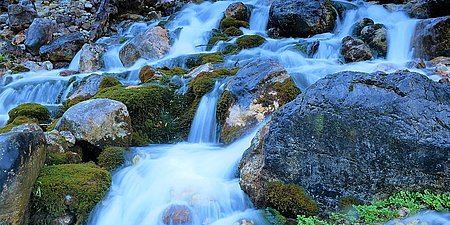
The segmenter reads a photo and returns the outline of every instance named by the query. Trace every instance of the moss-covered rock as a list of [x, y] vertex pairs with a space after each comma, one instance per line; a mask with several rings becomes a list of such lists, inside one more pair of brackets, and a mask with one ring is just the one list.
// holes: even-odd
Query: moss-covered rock
[[37, 124], [38, 122], [38, 120], [33, 118], [29, 118], [24, 116], [19, 116], [15, 118], [14, 121], [13, 121], [9, 123], [5, 126], [2, 128], [0, 128], [0, 133], [5, 133], [11, 131], [11, 129], [17, 126], [24, 124]]
[[242, 49], [236, 44], [227, 44], [222, 52], [225, 55], [233, 55], [239, 53]]
[[[231, 94], [230, 91], [224, 91], [224, 92], [218, 102], [217, 109], [217, 119], [221, 125], [225, 124], [226, 119], [229, 115], [229, 110], [235, 100]], [[228, 135], [223, 135], [226, 136]]]
[[186, 74], [186, 70], [180, 67], [171, 68], [169, 67], [160, 67], [162, 68], [157, 68], [158, 71], [166, 75], [171, 77], [172, 76], [178, 75], [179, 76], [184, 76], [182, 75]]
[[115, 78], [111, 76], [106, 76], [101, 80], [100, 87], [98, 88], [103, 89], [119, 85], [122, 85], [120, 81], [119, 81]]
[[211, 36], [208, 42], [207, 50], [211, 50], [214, 45], [218, 42], [221, 41], [225, 41], [229, 39], [228, 35], [223, 33], [220, 31], [216, 29], [214, 29], [211, 34]]
[[231, 36], [238, 36], [243, 35], [243, 33], [239, 28], [233, 27], [229, 27], [225, 29], [224, 32], [226, 35]]
[[71, 107], [81, 102], [91, 99], [91, 96], [77, 96], [71, 99], [67, 99], [63, 104], [63, 110], [64, 112]]
[[104, 170], [93, 164], [64, 164], [62, 165], [49, 166], [43, 168], [35, 184], [32, 196], [31, 219], [31, 224], [54, 224], [57, 219], [68, 214], [74, 216], [77, 224], [84, 224], [88, 218], [89, 214], [97, 203], [102, 200], [108, 190], [111, 183], [111, 176], [108, 171]]
[[24, 116], [30, 118], [36, 119], [39, 123], [46, 123], [50, 122], [50, 113], [48, 109], [46, 107], [36, 103], [27, 103], [20, 105], [12, 109], [8, 112], [9, 118], [8, 123], [12, 123], [18, 116]]
[[185, 126], [180, 125], [181, 117], [185, 108], [184, 104], [184, 100], [182, 96], [178, 96], [172, 89], [158, 85], [150, 84], [151, 85], [134, 88], [118, 87], [111, 87], [100, 91], [94, 98], [107, 98], [119, 101], [126, 105], [130, 115], [133, 130], [132, 139], [132, 145], [143, 145], [151, 143], [166, 143], [181, 139], [187, 131]]
[[200, 57], [201, 58], [201, 62], [202, 64], [211, 63], [220, 63], [224, 62], [224, 57], [222, 53], [211, 53], [209, 54], [205, 54]]
[[122, 147], [106, 147], [100, 154], [98, 158], [98, 164], [109, 171], [112, 171], [118, 168], [122, 165], [124, 164], [125, 160], [124, 156], [127, 149]]
[[285, 185], [280, 182], [269, 182], [268, 184], [266, 196], [267, 205], [277, 210], [282, 214], [287, 217], [291, 218], [295, 218], [299, 215], [306, 215], [310, 216], [318, 214], [319, 208], [317, 204], [312, 197], [307, 196], [303, 188], [297, 185]]
[[249, 28], [249, 24], [248, 22], [239, 20], [229, 17], [230, 18], [225, 18], [221, 21], [220, 25], [220, 29], [224, 30], [230, 27], [235, 27], [237, 28], [242, 27]]
[[49, 152], [45, 163], [48, 165], [52, 165], [69, 164], [76, 164], [81, 162], [82, 160], [82, 158], [80, 154], [70, 151], [66, 151], [68, 152]]
[[164, 76], [163, 75], [163, 74], [157, 70], [150, 66], [146, 65], [147, 66], [142, 67], [139, 73], [139, 78], [142, 84], [143, 83], [149, 82], [153, 80], [157, 80]]
[[258, 35], [246, 35], [237, 39], [236, 44], [241, 48], [245, 49], [257, 47], [261, 45], [265, 42], [265, 39], [262, 37]]

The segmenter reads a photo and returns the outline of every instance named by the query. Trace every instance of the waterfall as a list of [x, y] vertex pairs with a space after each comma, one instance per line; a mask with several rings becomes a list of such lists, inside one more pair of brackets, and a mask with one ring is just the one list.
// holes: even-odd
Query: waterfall
[[220, 82], [216, 82], [213, 90], [209, 93], [203, 96], [199, 104], [198, 109], [196, 113], [190, 130], [188, 141], [192, 143], [218, 143], [217, 131], [216, 112], [216, 106], [222, 92]]

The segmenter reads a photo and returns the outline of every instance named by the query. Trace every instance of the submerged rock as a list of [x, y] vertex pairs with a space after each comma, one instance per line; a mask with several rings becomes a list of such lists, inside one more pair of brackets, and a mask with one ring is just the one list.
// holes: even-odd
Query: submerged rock
[[164, 224], [169, 225], [185, 224], [190, 223], [192, 222], [193, 216], [191, 211], [188, 206], [180, 205], [171, 205], [171, 206], [164, 210], [164, 212], [162, 218]]
[[219, 113], [222, 117], [222, 141], [228, 143], [236, 139], [261, 122], [280, 107], [295, 98], [301, 92], [296, 86], [292, 79], [282, 65], [273, 60], [257, 60], [252, 62], [240, 69], [229, 84], [226, 91], [220, 101], [218, 107]]
[[0, 135], [0, 213], [0, 224], [23, 224], [24, 222], [32, 188], [44, 163], [46, 156], [46, 142], [44, 133], [38, 125], [32, 124], [26, 124], [14, 128], [9, 132]]
[[341, 56], [342, 55], [343, 56], [346, 62], [355, 62], [368, 60], [372, 58], [372, 54], [371, 50], [368, 45], [364, 43], [365, 42], [360, 39], [355, 38], [348, 36], [342, 40]]
[[40, 54], [43, 58], [48, 59], [53, 62], [57, 62], [61, 61], [70, 62], [85, 42], [84, 36], [80, 33], [72, 33], [60, 37], [54, 40], [47, 45], [42, 46], [39, 51]]
[[166, 29], [159, 26], [148, 29], [142, 34], [138, 35], [122, 47], [120, 51], [120, 59], [124, 66], [128, 67], [134, 64], [139, 58], [155, 59], [162, 58], [170, 50], [169, 39], [169, 35]]
[[275, 113], [270, 123], [265, 126], [254, 139], [251, 146], [245, 153], [240, 165], [240, 185], [255, 203], [261, 200], [268, 182], [278, 180], [291, 184], [300, 185], [317, 200], [323, 209], [336, 207], [339, 196], [349, 196], [365, 201], [384, 197], [401, 190], [419, 191], [425, 189], [448, 192], [450, 188], [447, 184], [449, 173], [448, 155], [450, 148], [450, 132], [448, 128], [450, 123], [450, 87], [433, 81], [420, 74], [407, 72], [387, 74], [370, 74], [355, 72], [342, 72], [325, 77], [310, 87], [295, 100]]
[[74, 135], [77, 141], [83, 141], [95, 146], [102, 148], [109, 146], [121, 146], [125, 147], [130, 146], [132, 130], [130, 117], [126, 106], [122, 103], [114, 100], [106, 99], [94, 99], [81, 102], [68, 109], [63, 115], [57, 124], [55, 129], [59, 131], [69, 131]]
[[337, 16], [336, 11], [329, 1], [321, 0], [314, 1], [302, 0], [275, 0], [271, 6], [269, 14], [269, 27], [277, 30], [280, 36], [285, 37], [308, 37], [317, 34], [332, 31], [335, 25], [335, 21]]
[[429, 59], [440, 56], [445, 56], [450, 57], [450, 16], [431, 19], [423, 20], [417, 24], [414, 38], [413, 42], [413, 46], [415, 50], [415, 55], [420, 58]]

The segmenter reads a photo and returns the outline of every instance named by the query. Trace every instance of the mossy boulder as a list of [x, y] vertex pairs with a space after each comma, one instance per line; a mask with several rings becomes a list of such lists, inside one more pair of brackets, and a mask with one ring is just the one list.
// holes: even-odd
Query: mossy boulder
[[119, 85], [122, 85], [120, 81], [114, 77], [110, 76], [106, 76], [101, 80], [99, 88], [102, 89]]
[[109, 172], [93, 164], [64, 164], [44, 167], [41, 171], [33, 190], [31, 212], [31, 224], [54, 224], [58, 219], [67, 215], [71, 215], [74, 219], [73, 223], [82, 224], [86, 223], [90, 213], [98, 202], [102, 200], [109, 188], [112, 179]]
[[285, 185], [281, 182], [269, 182], [267, 185], [266, 194], [265, 198], [267, 206], [275, 209], [285, 216], [291, 218], [295, 218], [299, 215], [306, 215], [310, 216], [318, 214], [319, 208], [317, 204], [312, 197], [307, 196], [303, 188], [297, 185], [292, 184], [288, 185]]
[[171, 77], [172, 76], [182, 76], [188, 72], [184, 69], [180, 67], [171, 68], [169, 67], [160, 67], [162, 68], [157, 68], [158, 71], [166, 75]]
[[226, 35], [231, 36], [238, 36], [243, 35], [243, 33], [239, 28], [233, 27], [229, 27], [227, 28], [223, 31]]
[[139, 78], [142, 84], [150, 81], [159, 79], [165, 75], [162, 73], [150, 66], [146, 65], [147, 66], [142, 67], [139, 73]]
[[171, 88], [152, 84], [146, 86], [134, 87], [129, 88], [117, 86], [101, 90], [94, 98], [107, 98], [122, 102], [126, 105], [131, 118], [131, 122], [133, 130], [132, 139], [132, 145], [145, 145], [151, 143], [166, 143], [181, 139], [187, 132], [188, 128], [180, 124], [182, 120], [183, 111], [186, 107], [184, 101], [184, 97], [174, 93]]
[[223, 57], [222, 53], [211, 53], [209, 54], [205, 54], [201, 56], [200, 55], [201, 63], [201, 64], [212, 63], [220, 63], [224, 62], [224, 55]]
[[245, 49], [257, 47], [261, 45], [265, 42], [265, 39], [262, 37], [258, 35], [246, 35], [237, 39], [236, 43], [240, 48]]
[[0, 133], [5, 133], [11, 131], [13, 128], [23, 124], [38, 124], [38, 120], [33, 118], [29, 118], [24, 116], [17, 116], [12, 122], [5, 125], [4, 127], [0, 128]]
[[223, 30], [224, 30], [230, 27], [234, 27], [238, 28], [242, 27], [249, 28], [249, 23], [245, 21], [238, 20], [234, 18], [230, 17], [223, 19], [220, 24], [220, 29]]
[[99, 166], [108, 170], [108, 171], [112, 171], [115, 170], [124, 164], [125, 160], [125, 154], [127, 150], [126, 148], [122, 147], [106, 147], [100, 154], [98, 158], [98, 162]]
[[222, 41], [227, 41], [229, 38], [227, 34], [223, 33], [219, 30], [215, 29], [213, 29], [211, 33], [211, 36], [208, 42], [208, 46], [207, 46], [206, 50], [211, 50], [217, 42]]
[[49, 123], [50, 121], [50, 113], [48, 109], [46, 107], [36, 103], [26, 103], [21, 105], [20, 105], [12, 109], [8, 112], [9, 118], [8, 123], [12, 123], [17, 117], [21, 116], [26, 117], [32, 119], [36, 119], [38, 123]]

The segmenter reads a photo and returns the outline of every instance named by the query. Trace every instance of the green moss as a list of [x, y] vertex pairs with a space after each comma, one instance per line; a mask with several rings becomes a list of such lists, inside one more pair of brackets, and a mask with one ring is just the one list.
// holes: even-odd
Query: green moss
[[229, 39], [228, 35], [225, 34], [216, 29], [215, 28], [212, 32], [211, 36], [208, 42], [208, 45], [206, 50], [211, 50], [212, 48], [217, 42], [222, 41], [227, 41]]
[[48, 165], [54, 165], [67, 164], [68, 162], [68, 158], [66, 153], [64, 152], [49, 152], [47, 156], [46, 163]]
[[193, 92], [193, 94], [197, 97], [201, 97], [212, 90], [215, 84], [215, 82], [213, 78], [206, 76], [200, 76], [191, 81], [189, 87]]
[[349, 209], [350, 208], [354, 205], [361, 205], [362, 203], [361, 201], [353, 197], [349, 196], [345, 196], [338, 199], [338, 205], [339, 209], [344, 211]]
[[48, 125], [46, 130], [48, 131], [52, 131], [55, 127], [57, 123], [60, 119], [61, 118], [57, 118], [57, 119], [52, 120], [51, 124], [49, 126]]
[[239, 28], [233, 27], [229, 27], [225, 29], [224, 32], [226, 35], [231, 36], [238, 36], [243, 35], [243, 33]]
[[283, 215], [290, 218], [295, 218], [299, 215], [306, 215], [310, 216], [315, 215], [319, 212], [319, 208], [317, 204], [311, 197], [307, 196], [303, 188], [297, 185], [285, 185], [280, 182], [269, 182], [267, 187], [266, 200], [268, 206], [273, 208], [279, 211]]
[[89, 100], [92, 97], [88, 96], [78, 96], [76, 97], [75, 97], [71, 99], [67, 99], [63, 104], [64, 108], [63, 111], [65, 111], [71, 107], [83, 101]]
[[257, 47], [261, 45], [265, 42], [265, 39], [262, 37], [258, 35], [246, 35], [237, 39], [236, 44], [241, 48], [245, 49]]
[[151, 84], [151, 85], [135, 88], [128, 88], [116, 86], [105, 89], [96, 94], [95, 98], [108, 98], [122, 102], [126, 105], [130, 115], [133, 129], [132, 140], [132, 144], [140, 146], [152, 143], [168, 143], [175, 140], [179, 140], [184, 135], [186, 128], [180, 125], [180, 118], [185, 108], [183, 97], [176, 95], [173, 90], [167, 87]]
[[242, 50], [238, 45], [234, 44], [228, 44], [228, 46], [227, 44], [222, 52], [223, 54], [228, 55], [233, 55], [238, 53]]
[[179, 76], [184, 76], [182, 75], [186, 74], [186, 70], [182, 68], [178, 67], [174, 68], [164, 67], [160, 68], [157, 68], [157, 70], [165, 74], [166, 75], [171, 77], [176, 75]]
[[201, 58], [201, 62], [202, 64], [211, 63], [220, 63], [224, 62], [224, 57], [222, 53], [211, 53], [209, 54], [205, 54], [200, 57]]
[[127, 40], [128, 42], [128, 38], [126, 37], [122, 37], [119, 42], [121, 43], [119, 44], [122, 44], [126, 42]]
[[107, 192], [111, 183], [111, 176], [108, 171], [102, 169], [93, 164], [65, 164], [61, 165], [50, 166], [42, 168], [41, 172], [34, 186], [32, 195], [31, 220], [31, 224], [53, 224], [55, 219], [64, 215], [67, 213], [75, 215], [78, 224], [85, 224], [91, 211], [98, 202], [101, 201]]
[[5, 133], [11, 131], [11, 129], [17, 126], [24, 124], [36, 124], [38, 123], [37, 119], [25, 117], [26, 116], [19, 116], [15, 118], [14, 121], [13, 121], [9, 123], [5, 126], [2, 128], [0, 128], [0, 133]]
[[10, 123], [15, 120], [16, 117], [20, 116], [24, 116], [30, 118], [36, 119], [39, 123], [46, 123], [50, 122], [50, 115], [49, 111], [46, 107], [36, 103], [27, 103], [20, 105], [12, 109], [8, 112], [9, 118], [8, 123]]
[[297, 220], [298, 218], [298, 225], [331, 225], [331, 224], [325, 221], [321, 220], [316, 216], [310, 216], [310, 217], [302, 215], [298, 215]]
[[4, 54], [0, 54], [0, 63], [5, 63], [11, 61], [11, 59], [8, 55]]
[[224, 125], [229, 114], [229, 109], [234, 102], [235, 101], [233, 97], [230, 92], [231, 91], [224, 91], [224, 92], [218, 102], [217, 109], [217, 119], [219, 122], [219, 124]]
[[98, 162], [99, 166], [100, 166], [108, 170], [108, 171], [112, 171], [118, 168], [123, 165], [125, 161], [124, 157], [125, 151], [126, 153], [126, 148], [120, 147], [106, 147], [100, 154], [98, 158]]
[[295, 99], [301, 92], [299, 88], [296, 85], [294, 81], [290, 76], [288, 79], [281, 83], [275, 83], [273, 86], [274, 90], [277, 92], [277, 96], [279, 100], [280, 106], [281, 106]]
[[262, 211], [263, 218], [272, 225], [285, 225], [287, 222], [286, 218], [279, 213], [276, 209], [271, 208], [267, 208]]
[[160, 21], [158, 24], [158, 26], [164, 27], [169, 21], [170, 20], [166, 20], [164, 21]]
[[116, 86], [118, 85], [122, 85], [120, 81], [119, 81], [115, 78], [111, 76], [105, 76], [101, 81], [99, 88], [100, 89], [104, 89], [110, 87]]
[[242, 27], [249, 28], [249, 23], [245, 21], [236, 20], [236, 19], [229, 17], [231, 18], [225, 18], [221, 21], [220, 25], [220, 29], [223, 30], [224, 30], [230, 27], [235, 27], [237, 28]]
[[236, 68], [227, 69], [229, 68], [222, 68], [214, 70], [214, 72], [220, 75], [221, 76], [233, 76], [238, 72], [240, 68], [238, 67], [234, 67]]

